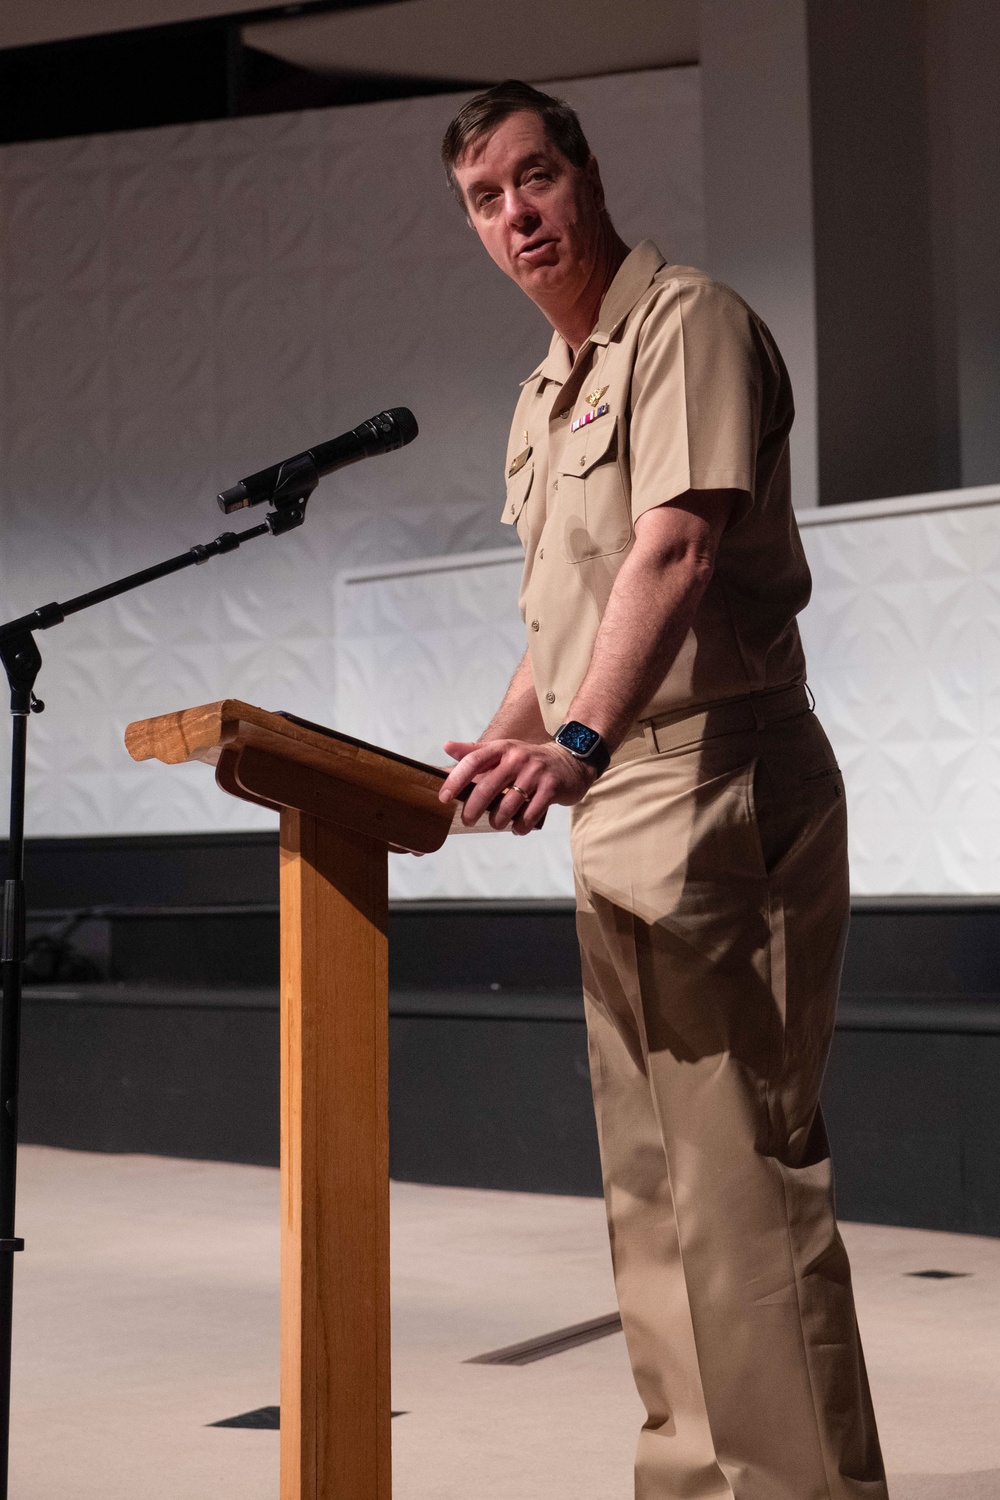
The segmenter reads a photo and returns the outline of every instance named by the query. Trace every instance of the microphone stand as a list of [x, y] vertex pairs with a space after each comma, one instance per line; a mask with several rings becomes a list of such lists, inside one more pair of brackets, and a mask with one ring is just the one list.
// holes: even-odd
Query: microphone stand
[[227, 531], [210, 542], [62, 603], [51, 603], [0, 626], [0, 656], [9, 681], [12, 722], [12, 754], [10, 780], [10, 830], [8, 868], [3, 893], [0, 965], [2, 972], [2, 1006], [0, 1010], [0, 1500], [7, 1500], [9, 1447], [14, 1254], [24, 1249], [24, 1240], [15, 1235], [15, 1219], [20, 1032], [25, 935], [24, 832], [27, 732], [29, 715], [45, 708], [32, 689], [43, 662], [32, 632], [62, 623], [68, 616], [234, 549], [252, 539], [267, 535], [280, 536], [304, 523], [306, 502], [319, 481], [315, 465], [304, 455], [284, 464], [269, 503], [274, 506], [262, 524], [236, 533]]

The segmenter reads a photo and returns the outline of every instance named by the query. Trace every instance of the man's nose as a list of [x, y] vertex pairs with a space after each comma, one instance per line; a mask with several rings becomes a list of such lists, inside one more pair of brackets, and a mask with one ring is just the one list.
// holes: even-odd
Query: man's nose
[[536, 212], [522, 192], [516, 188], [508, 191], [505, 197], [505, 215], [509, 224], [514, 228], [521, 229], [530, 225], [537, 216]]

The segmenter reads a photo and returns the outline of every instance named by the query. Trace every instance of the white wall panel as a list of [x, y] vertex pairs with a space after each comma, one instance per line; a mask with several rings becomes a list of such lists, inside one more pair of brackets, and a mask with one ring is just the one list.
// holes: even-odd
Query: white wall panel
[[[201, 830], [271, 822], [269, 814], [220, 795], [206, 771], [133, 766], [121, 736], [128, 720], [230, 695], [330, 720], [335, 696], [335, 570], [498, 545], [505, 433], [520, 381], [544, 353], [549, 330], [539, 314], [489, 261], [447, 193], [438, 156], [439, 138], [461, 99], [449, 96], [0, 148], [0, 618], [78, 593], [213, 536], [225, 526], [213, 495], [242, 475], [342, 431], [387, 405], [408, 404], [417, 413], [422, 435], [411, 448], [324, 481], [303, 530], [163, 582], [38, 636], [46, 663], [37, 688], [50, 707], [31, 724], [29, 833], [56, 835]], [[632, 240], [651, 233], [675, 259], [698, 262], [703, 256], [698, 70], [687, 68], [559, 85], [583, 112], [622, 232]]]
[[814, 597], [803, 618], [803, 633], [818, 709], [841, 761], [849, 795], [853, 889], [859, 894], [994, 894], [1000, 891], [1000, 486], [834, 509], [799, 517], [814, 579]]

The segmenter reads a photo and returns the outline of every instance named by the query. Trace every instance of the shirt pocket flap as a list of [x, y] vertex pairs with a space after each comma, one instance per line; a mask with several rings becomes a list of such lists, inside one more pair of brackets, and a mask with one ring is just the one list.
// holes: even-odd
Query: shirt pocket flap
[[600, 462], [614, 454], [618, 426], [610, 413], [606, 417], [598, 418], [569, 436], [559, 464], [559, 473], [584, 477]]
[[534, 464], [526, 464], [508, 481], [505, 502], [501, 522], [508, 525], [515, 525], [527, 500], [533, 478]]

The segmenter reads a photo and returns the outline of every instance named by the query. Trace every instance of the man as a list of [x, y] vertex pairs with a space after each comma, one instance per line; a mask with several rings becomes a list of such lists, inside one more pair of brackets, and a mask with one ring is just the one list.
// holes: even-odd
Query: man
[[529, 648], [481, 741], [446, 745], [456, 763], [440, 794], [445, 801], [472, 784], [463, 817], [471, 824], [491, 805], [493, 826], [529, 834], [552, 803], [569, 804], [593, 1086], [616, 1286], [635, 1379], [648, 1412], [635, 1461], [638, 1500], [722, 1496], [743, 1500], [885, 1500], [884, 1474], [856, 1325], [848, 1261], [835, 1224], [828, 1148], [817, 1101], [832, 1028], [848, 916], [843, 781], [810, 705], [796, 620], [811, 586], [791, 507], [788, 450], [793, 407], [787, 374], [768, 330], [736, 294], [697, 271], [670, 265], [648, 240], [629, 251], [608, 218], [598, 169], [575, 115], [562, 102], [512, 81], [470, 100], [447, 131], [443, 152], [451, 183], [488, 253], [539, 307], [554, 329], [548, 356], [524, 384], [510, 434], [504, 521], [516, 527], [527, 553], [521, 598]]

